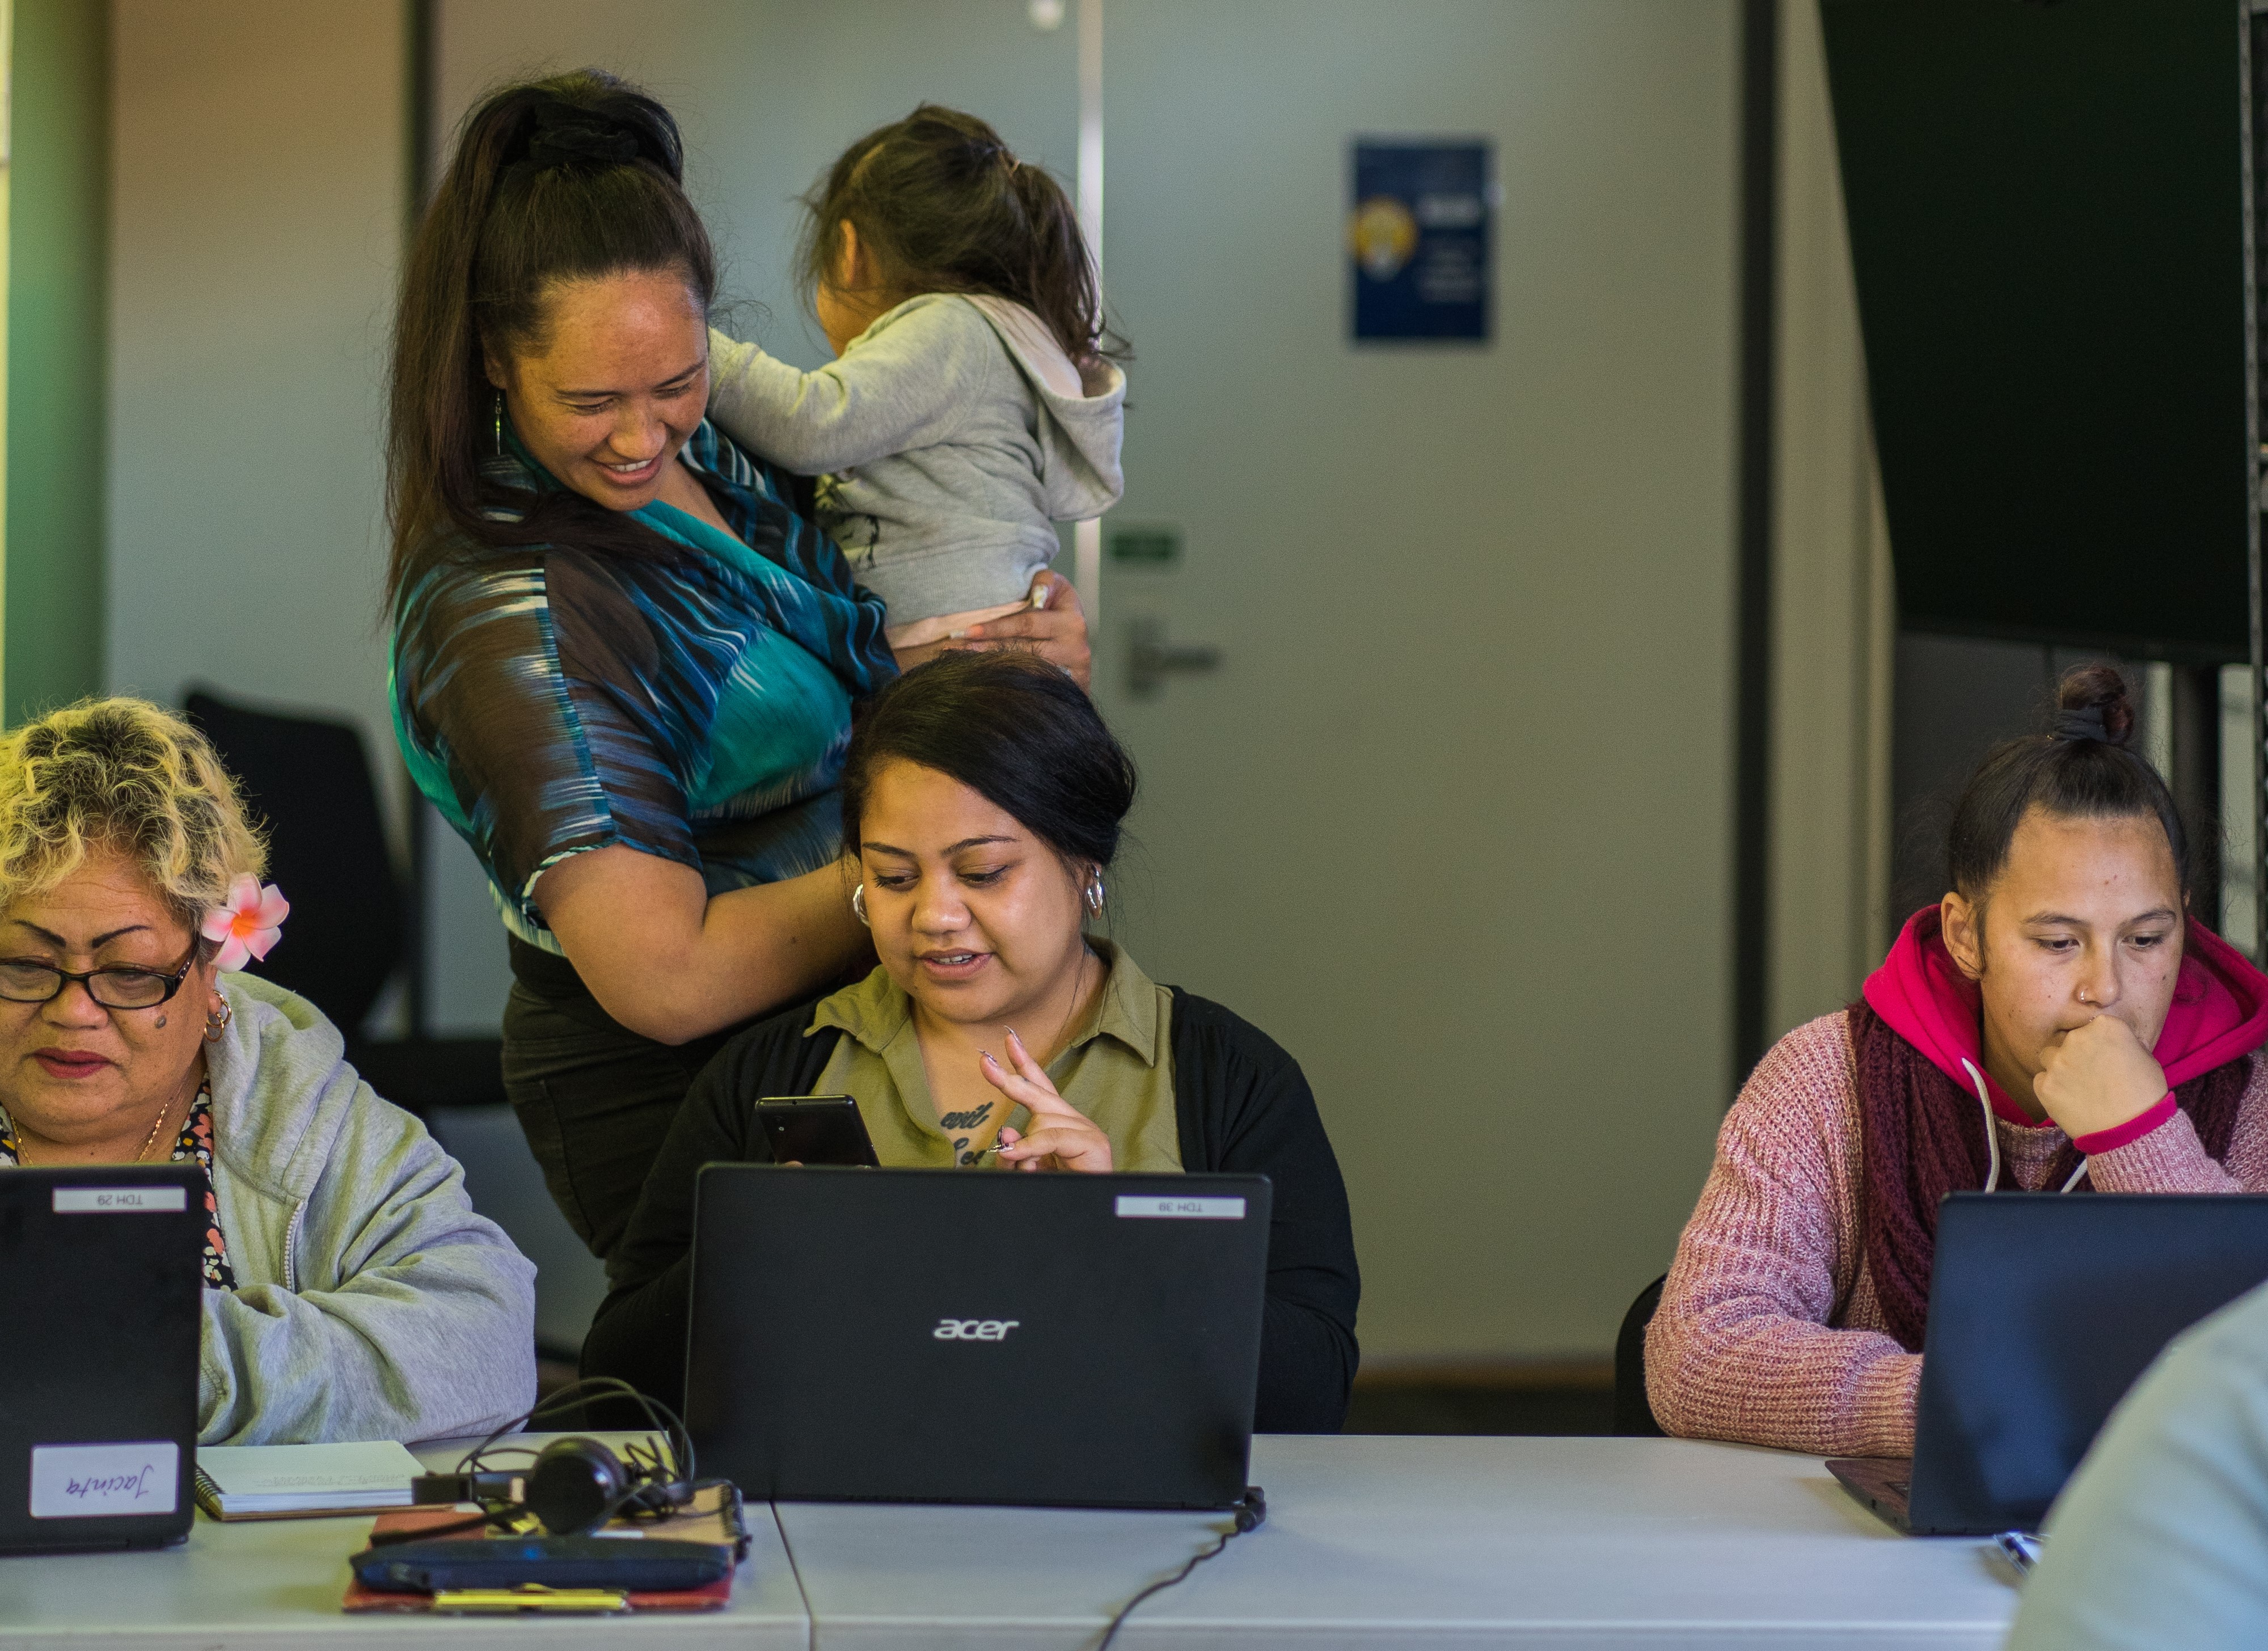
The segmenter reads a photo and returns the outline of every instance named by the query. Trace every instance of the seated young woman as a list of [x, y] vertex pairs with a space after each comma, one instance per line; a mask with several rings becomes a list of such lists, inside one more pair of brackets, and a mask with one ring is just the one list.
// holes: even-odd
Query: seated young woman
[[1648, 1400], [1665, 1431], [1827, 1454], [1904, 1456], [1911, 1449], [1938, 1202], [1947, 1192], [1981, 1190], [2203, 1193], [2268, 1190], [2268, 1072], [2255, 1053], [2268, 1038], [2268, 977], [2188, 914], [2189, 846], [2175, 801], [2153, 766], [2125, 745], [2135, 719], [2123, 682], [2108, 667], [2087, 667], [2064, 677], [2053, 732], [2005, 743], [1986, 757], [1956, 804], [1948, 843], [1948, 894], [1911, 918], [1856, 1005], [1788, 1033], [1760, 1063], [1724, 1123], [1712, 1170], [1681, 1243], [1646, 1343]]
[[534, 1266], [468, 1202], [460, 1169], [413, 1117], [379, 1099], [343, 1060], [342, 1036], [311, 1003], [239, 969], [272, 947], [288, 906], [257, 883], [266, 856], [230, 779], [202, 736], [172, 713], [140, 700], [114, 697], [54, 712], [0, 740], [0, 1170], [150, 1161], [195, 1165], [204, 1180], [200, 1444], [425, 1439], [487, 1431], [534, 1403]]
[[1136, 791], [1132, 765], [1082, 690], [1059, 669], [1021, 652], [955, 652], [916, 667], [880, 691], [852, 737], [842, 783], [844, 847], [861, 879], [848, 896], [871, 930], [880, 965], [859, 984], [759, 1023], [727, 1043], [691, 1087], [609, 1266], [611, 1287], [583, 1350], [585, 1374], [618, 1376], [675, 1405], [681, 1399], [695, 1176], [704, 1162], [770, 1159], [751, 1102], [762, 1096], [847, 1094], [856, 1097], [884, 1167], [1263, 1173], [1272, 1178], [1273, 1208], [1256, 1424], [1263, 1431], [1338, 1431], [1356, 1366], [1359, 1280], [1346, 1198], [1335, 1156], [1299, 1065], [1272, 1041], [1218, 1004], [1150, 981], [1123, 948], [1085, 932], [1105, 908], [1105, 879]]

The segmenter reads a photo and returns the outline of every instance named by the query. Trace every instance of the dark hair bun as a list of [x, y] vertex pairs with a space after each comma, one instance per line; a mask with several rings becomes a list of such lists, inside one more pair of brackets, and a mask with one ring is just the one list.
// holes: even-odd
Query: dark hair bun
[[1132, 807], [1138, 784], [1135, 766], [1081, 688], [1060, 669], [1031, 653], [1005, 651], [946, 652], [890, 682], [866, 704], [854, 728], [841, 782], [844, 851], [855, 859], [860, 849], [860, 822], [876, 776], [892, 762], [904, 761], [946, 774], [988, 799], [1068, 859], [1108, 868], [1118, 850], [1122, 822]]
[[2057, 710], [2051, 730], [2007, 741], [1989, 753], [1961, 794], [1950, 823], [1947, 845], [1948, 885], [1972, 901], [1982, 897], [2006, 865], [2018, 826], [2035, 807], [2063, 819], [2155, 818], [2162, 826], [2183, 895], [2191, 883], [2191, 850], [2179, 810], [2166, 784], [2143, 753], [2127, 747], [2136, 720], [2128, 687], [2119, 671], [2094, 663], [2068, 670], [2058, 682]]
[[2115, 747], [2125, 747], [2134, 728], [2135, 717], [2128, 686], [2119, 672], [2103, 664], [2077, 666], [2066, 673], [2058, 685], [2058, 711], [2052, 732], [2058, 740], [2094, 740]]

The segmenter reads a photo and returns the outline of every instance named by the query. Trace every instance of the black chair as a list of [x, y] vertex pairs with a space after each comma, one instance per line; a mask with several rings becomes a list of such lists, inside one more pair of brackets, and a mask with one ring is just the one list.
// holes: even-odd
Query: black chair
[[1618, 1436], [1660, 1437], [1664, 1434], [1653, 1412], [1646, 1395], [1645, 1365], [1645, 1333], [1659, 1306], [1667, 1274], [1642, 1288], [1627, 1312], [1618, 1334], [1616, 1349], [1613, 1434]]
[[247, 805], [269, 833], [269, 876], [292, 904], [284, 940], [253, 971], [313, 1001], [345, 1035], [349, 1059], [381, 1095], [420, 1115], [436, 1107], [502, 1104], [500, 1038], [411, 1036], [399, 1041], [365, 1039], [362, 1026], [402, 962], [409, 928], [408, 898], [387, 851], [377, 792], [360, 732], [346, 722], [252, 709], [197, 689], [187, 696], [186, 709], [236, 780]]

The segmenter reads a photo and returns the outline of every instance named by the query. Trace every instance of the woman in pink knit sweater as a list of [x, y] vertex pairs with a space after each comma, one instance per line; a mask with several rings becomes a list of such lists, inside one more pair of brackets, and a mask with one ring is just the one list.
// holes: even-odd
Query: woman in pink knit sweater
[[1856, 1005], [1791, 1031], [1758, 1065], [1722, 1126], [1713, 1164], [1646, 1336], [1647, 1397], [1664, 1430], [1831, 1455], [1910, 1455], [1938, 1203], [1948, 1191], [1999, 1188], [2187, 1193], [2268, 1190], [2268, 1061], [2253, 1057], [2268, 1037], [2268, 977], [2187, 914], [2188, 848], [2176, 807], [2155, 769], [2125, 747], [2134, 714], [2117, 673], [2090, 666], [2064, 678], [2054, 732], [2009, 742], [1988, 755], [1956, 806], [1948, 844], [1949, 894], [1911, 918]]

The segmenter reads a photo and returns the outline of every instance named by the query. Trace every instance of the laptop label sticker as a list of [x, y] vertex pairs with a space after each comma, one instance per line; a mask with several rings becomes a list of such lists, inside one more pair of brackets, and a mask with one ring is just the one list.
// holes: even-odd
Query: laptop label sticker
[[1240, 1197], [1180, 1197], [1149, 1195], [1119, 1195], [1116, 1201], [1116, 1214], [1122, 1219], [1133, 1218], [1240, 1220], [1245, 1218], [1246, 1200]]
[[35, 1519], [51, 1519], [165, 1515], [175, 1512], [179, 1477], [179, 1447], [171, 1441], [33, 1447], [31, 1452], [29, 1515]]
[[57, 1187], [53, 1190], [52, 1205], [54, 1212], [180, 1212], [186, 1209], [186, 1190], [179, 1185], [151, 1187]]

